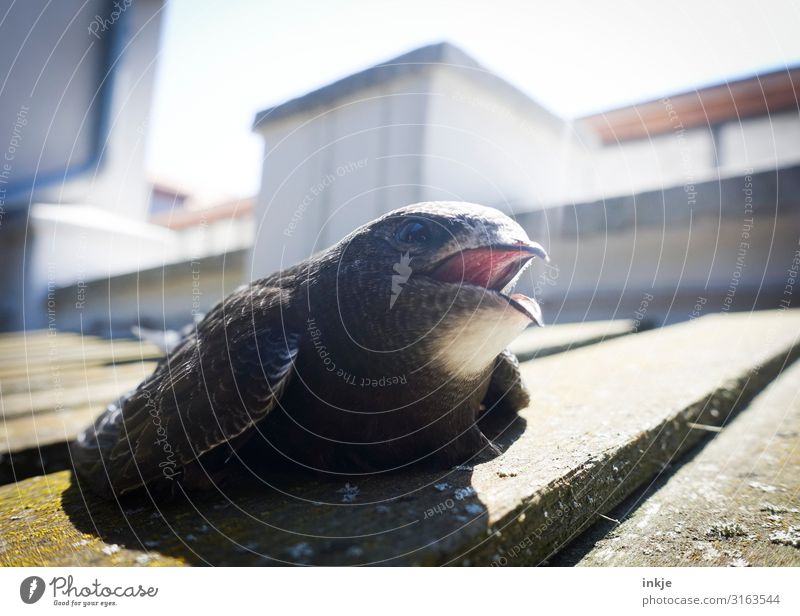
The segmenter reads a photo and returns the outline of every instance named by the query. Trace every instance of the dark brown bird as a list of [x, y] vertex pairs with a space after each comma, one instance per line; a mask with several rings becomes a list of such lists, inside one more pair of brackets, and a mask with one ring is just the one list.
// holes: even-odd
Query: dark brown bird
[[516, 410], [529, 402], [519, 377], [516, 360], [506, 349], [509, 342], [532, 322], [541, 325], [541, 313], [535, 300], [508, 291], [533, 257], [548, 258], [544, 248], [529, 239], [519, 224], [494, 209], [466, 203], [430, 202], [397, 209], [358, 229], [332, 247], [295, 266], [241, 288], [215, 306], [137, 388], [109, 407], [71, 446], [78, 481], [105, 495], [120, 495], [148, 484], [186, 488], [213, 484], [228, 473], [230, 458], [285, 460], [319, 471], [334, 473], [385, 471], [424, 461], [445, 467], [463, 463], [475, 456], [499, 453], [476, 424], [481, 412], [501, 399]]

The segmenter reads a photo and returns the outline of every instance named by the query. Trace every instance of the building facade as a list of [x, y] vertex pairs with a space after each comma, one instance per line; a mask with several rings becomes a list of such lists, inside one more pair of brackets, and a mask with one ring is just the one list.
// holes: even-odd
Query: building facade
[[797, 100], [800, 69], [787, 69], [569, 121], [552, 114], [453, 46], [444, 43], [421, 48], [258, 114], [254, 125], [265, 141], [262, 187], [256, 206], [256, 234], [251, 268], [254, 278], [281, 269], [333, 244], [358, 226], [396, 207], [419, 201], [445, 199], [484, 203], [514, 216], [551, 251], [551, 265], [538, 264], [520, 284], [538, 295], [551, 322], [624, 317], [655, 324], [690, 318], [697, 304], [702, 311], [742, 310], [778, 306], [798, 243], [800, 200], [800, 117]]

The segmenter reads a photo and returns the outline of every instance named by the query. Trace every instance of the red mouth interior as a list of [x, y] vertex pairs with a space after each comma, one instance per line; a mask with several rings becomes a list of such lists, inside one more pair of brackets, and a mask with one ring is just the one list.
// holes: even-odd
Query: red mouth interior
[[431, 277], [441, 282], [469, 284], [499, 291], [507, 285], [522, 268], [535, 255], [517, 248], [505, 247], [482, 247], [462, 251], [448, 258], [431, 273]]

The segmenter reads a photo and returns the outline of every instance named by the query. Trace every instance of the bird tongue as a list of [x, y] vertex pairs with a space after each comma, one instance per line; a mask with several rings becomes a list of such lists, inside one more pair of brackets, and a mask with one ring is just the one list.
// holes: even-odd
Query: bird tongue
[[465, 283], [483, 287], [488, 289], [499, 290], [506, 286], [533, 255], [517, 249], [490, 247], [482, 247], [463, 251], [448, 258], [432, 272], [431, 277], [442, 282], [453, 283]]

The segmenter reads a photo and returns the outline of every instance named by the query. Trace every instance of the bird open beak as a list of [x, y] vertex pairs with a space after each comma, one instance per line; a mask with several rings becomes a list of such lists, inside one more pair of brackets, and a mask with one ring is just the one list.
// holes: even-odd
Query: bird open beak
[[535, 300], [522, 294], [506, 295], [521, 273], [535, 256], [550, 261], [547, 253], [542, 246], [535, 242], [527, 241], [520, 241], [513, 244], [504, 244], [465, 249], [447, 257], [433, 269], [429, 276], [441, 282], [478, 286], [500, 294], [509, 301], [510, 305], [522, 313], [539, 326], [543, 326], [541, 309]]

